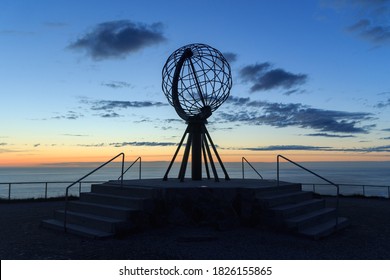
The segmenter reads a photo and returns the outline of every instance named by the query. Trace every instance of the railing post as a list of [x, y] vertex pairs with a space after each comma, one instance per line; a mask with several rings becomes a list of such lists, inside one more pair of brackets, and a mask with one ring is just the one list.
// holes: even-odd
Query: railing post
[[48, 183], [49, 182], [45, 182], [45, 199], [47, 199]]
[[279, 159], [280, 155], [277, 155], [277, 185], [279, 188]]
[[242, 157], [242, 179], [244, 179], [244, 157]]
[[8, 200], [12, 199], [11, 198], [11, 183], [9, 183], [8, 194]]
[[82, 183], [80, 180], [79, 185], [79, 197], [80, 197], [82, 185]]
[[141, 180], [141, 174], [142, 164], [142, 160], [140, 156], [139, 158], [139, 163], [140, 161], [139, 166], [139, 180]]
[[64, 228], [64, 232], [67, 232], [67, 216], [68, 200], [68, 189], [67, 187], [65, 194], [65, 200], [64, 215], [64, 222], [63, 226]]
[[335, 185], [337, 186], [336, 190], [337, 194], [336, 203], [336, 229], [338, 228], [339, 218], [338, 220], [339, 214], [339, 184]]
[[122, 154], [122, 163], [121, 178], [121, 187], [123, 187], [123, 183], [124, 169], [124, 164], [125, 156], [123, 152]]

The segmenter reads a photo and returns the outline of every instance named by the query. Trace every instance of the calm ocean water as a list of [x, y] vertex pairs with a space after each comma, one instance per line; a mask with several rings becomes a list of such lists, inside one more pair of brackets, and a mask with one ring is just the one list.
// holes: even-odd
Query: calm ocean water
[[[337, 184], [356, 184], [360, 186], [341, 186], [341, 194], [362, 194], [363, 189], [362, 185], [375, 185], [390, 186], [390, 162], [305, 162], [300, 164]], [[47, 189], [47, 196], [52, 197], [64, 195], [65, 189], [69, 182], [74, 182], [95, 168], [100, 164], [85, 164], [62, 166], [46, 166], [23, 168], [0, 168], [0, 193], [0, 198], [8, 198], [10, 185], [1, 183], [28, 182], [49, 182]], [[291, 164], [282, 162], [280, 172], [280, 180], [305, 184], [314, 183], [324, 183], [323, 181]], [[45, 196], [45, 184], [41, 183], [34, 184], [11, 184], [11, 198], [36, 198]], [[142, 178], [162, 178], [168, 166], [168, 162], [142, 162]], [[120, 168], [115, 163], [107, 166], [85, 179], [91, 181], [105, 181], [119, 178]], [[265, 179], [276, 179], [276, 163], [251, 163]], [[241, 163], [225, 163], [230, 178], [242, 178], [242, 170]], [[388, 188], [378, 187], [365, 187], [366, 196], [388, 196]], [[125, 175], [124, 179], [137, 179], [139, 170], [137, 164]], [[245, 178], [259, 178], [257, 174], [245, 163]], [[316, 186], [316, 190], [321, 193], [331, 194], [335, 188]], [[174, 165], [169, 175], [172, 179], [178, 175], [178, 165]], [[81, 185], [83, 191], [89, 191], [90, 184], [85, 183]], [[304, 189], [311, 190], [313, 185], [304, 185]], [[78, 186], [73, 188], [73, 194], [78, 194]], [[186, 173], [190, 175], [190, 164]], [[64, 183], [49, 183], [51, 182], [66, 182]], [[222, 177], [222, 172], [217, 173]]]

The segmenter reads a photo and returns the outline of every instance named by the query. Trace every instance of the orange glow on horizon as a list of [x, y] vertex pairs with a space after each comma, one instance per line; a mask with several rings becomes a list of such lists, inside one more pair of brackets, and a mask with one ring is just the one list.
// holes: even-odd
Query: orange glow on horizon
[[[30, 167], [42, 165], [80, 163], [96, 162], [103, 163], [109, 160], [114, 156], [122, 152], [121, 150], [103, 149], [100, 152], [95, 149], [76, 149], [72, 151], [61, 151], [57, 150], [43, 151], [39, 154], [3, 153], [0, 158], [0, 167]], [[368, 154], [335, 152], [335, 153], [326, 152], [296, 151], [265, 151], [259, 152], [237, 151], [231, 151], [219, 150], [220, 155], [223, 162], [241, 162], [243, 156], [250, 162], [276, 162], [276, 155], [281, 154], [294, 161], [298, 162], [331, 161], [390, 161], [390, 156], [383, 153], [376, 153]], [[138, 156], [142, 156], [142, 161], [148, 162], [157, 161], [171, 161], [175, 149], [170, 151], [153, 147], [148, 150], [143, 148], [138, 151], [124, 151], [125, 155], [125, 162], [133, 162]], [[183, 150], [177, 156], [176, 161], [182, 161]], [[119, 162], [120, 158], [114, 160]]]

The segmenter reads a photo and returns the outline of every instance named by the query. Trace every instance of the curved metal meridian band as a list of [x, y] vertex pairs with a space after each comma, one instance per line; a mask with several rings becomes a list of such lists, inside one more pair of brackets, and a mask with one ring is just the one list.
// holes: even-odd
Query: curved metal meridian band
[[189, 48], [187, 48], [182, 55], [179, 60], [176, 66], [172, 82], [172, 99], [174, 107], [177, 113], [183, 120], [188, 121], [189, 117], [182, 107], [181, 106], [178, 95], [178, 84], [181, 71], [181, 70], [186, 59], [187, 59], [193, 56], [193, 51]]

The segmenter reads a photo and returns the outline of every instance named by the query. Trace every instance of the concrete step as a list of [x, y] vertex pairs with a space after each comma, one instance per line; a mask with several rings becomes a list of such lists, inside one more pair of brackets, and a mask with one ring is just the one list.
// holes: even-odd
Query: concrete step
[[115, 206], [126, 207], [137, 210], [150, 210], [154, 207], [151, 199], [140, 198], [115, 195], [99, 193], [80, 193], [80, 201], [84, 202]]
[[70, 211], [97, 215], [106, 217], [119, 219], [126, 220], [130, 218], [133, 214], [139, 212], [139, 210], [129, 208], [129, 207], [116, 206], [112, 205], [108, 205], [93, 203], [81, 201], [71, 201], [68, 206]]
[[348, 219], [343, 217], [339, 217], [337, 220], [338, 222], [336, 227], [336, 219], [332, 219], [322, 223], [309, 227], [303, 229], [298, 232], [300, 234], [310, 238], [316, 239], [316, 240], [321, 238], [326, 237], [337, 231], [341, 230], [345, 228], [349, 225], [349, 221]]
[[[88, 227], [78, 225], [70, 223], [67, 223], [67, 232], [75, 234], [81, 236], [89, 238], [101, 239], [106, 238], [112, 237], [114, 234], [110, 232], [107, 232], [90, 228]], [[41, 226], [44, 228], [61, 231], [64, 231], [64, 222], [56, 219], [48, 219], [46, 220], [41, 221]]]
[[297, 191], [293, 192], [285, 192], [274, 194], [258, 197], [259, 203], [265, 207], [270, 208], [277, 206], [282, 205], [301, 202], [307, 200], [312, 199], [313, 195], [313, 193], [312, 192], [300, 191]]
[[[79, 212], [67, 211], [67, 223], [70, 223], [105, 232], [115, 233], [119, 230], [124, 226], [125, 221], [120, 219], [115, 219], [96, 215], [84, 213]], [[54, 218], [60, 221], [64, 221], [64, 210], [56, 210], [54, 216]]]
[[300, 215], [324, 208], [325, 206], [325, 200], [321, 199], [308, 199], [310, 200], [306, 200], [296, 203], [286, 204], [277, 206], [272, 208], [270, 208], [270, 210], [274, 217], [279, 218], [288, 218]]
[[289, 192], [298, 192], [302, 190], [302, 188], [301, 184], [287, 184], [286, 182], [286, 184], [278, 186], [276, 186], [276, 185], [272, 187], [260, 188], [256, 189], [256, 197], [259, 198], [263, 197], [264, 196], [269, 196], [275, 194], [275, 195], [278, 194]]
[[314, 211], [301, 215], [289, 218], [285, 220], [285, 223], [287, 227], [291, 229], [295, 229], [299, 231], [305, 228], [317, 225], [318, 224], [325, 222], [332, 219], [336, 220], [336, 215], [337, 213], [335, 208], [323, 208], [318, 210]]
[[91, 185], [91, 192], [96, 193], [116, 195], [124, 196], [128, 196], [142, 198], [154, 198], [156, 195], [157, 191], [156, 189], [151, 187], [131, 186], [124, 186], [122, 187], [118, 184], [112, 183], [106, 182], [108, 183], [99, 184], [95, 184]]

